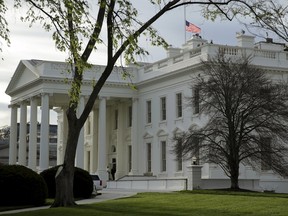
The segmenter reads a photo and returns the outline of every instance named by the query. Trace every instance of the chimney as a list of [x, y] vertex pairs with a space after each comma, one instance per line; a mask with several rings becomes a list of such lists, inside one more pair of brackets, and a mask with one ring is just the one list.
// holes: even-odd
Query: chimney
[[207, 40], [203, 39], [199, 34], [196, 34], [192, 36], [192, 38], [187, 41], [183, 46], [183, 50], [185, 51], [189, 49], [195, 49], [200, 47], [203, 46], [208, 43]]
[[255, 37], [253, 36], [245, 35], [245, 31], [241, 30], [243, 31], [240, 33], [236, 33], [236, 36], [238, 44], [239, 47], [248, 48], [253, 48], [254, 46], [254, 39]]
[[167, 49], [167, 56], [168, 58], [176, 56], [180, 54], [181, 53], [181, 49], [179, 48], [174, 48], [170, 45]]

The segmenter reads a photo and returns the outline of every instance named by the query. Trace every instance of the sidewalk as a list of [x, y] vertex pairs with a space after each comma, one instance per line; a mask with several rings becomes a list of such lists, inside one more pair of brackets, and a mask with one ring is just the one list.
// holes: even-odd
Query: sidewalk
[[[78, 201], [75, 202], [80, 205], [83, 204], [90, 204], [104, 201], [116, 199], [121, 198], [129, 197], [137, 194], [137, 191], [125, 190], [103, 189], [101, 192], [102, 194], [90, 199], [86, 199]], [[32, 211], [43, 209], [47, 209], [51, 206], [44, 206], [40, 207], [37, 207], [21, 209], [13, 210], [8, 211], [0, 212], [0, 215], [7, 214], [17, 213], [21, 212]]]

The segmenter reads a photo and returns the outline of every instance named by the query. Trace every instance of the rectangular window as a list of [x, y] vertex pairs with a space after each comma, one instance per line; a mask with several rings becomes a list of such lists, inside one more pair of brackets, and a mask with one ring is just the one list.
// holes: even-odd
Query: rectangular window
[[182, 116], [182, 93], [177, 93], [176, 96], [176, 116], [177, 118], [181, 118]]
[[128, 147], [128, 167], [129, 173], [132, 169], [132, 147], [130, 144]]
[[114, 113], [114, 128], [115, 130], [118, 129], [118, 110], [116, 109]]
[[193, 92], [193, 108], [194, 108], [193, 112], [194, 114], [198, 114], [200, 110], [200, 91], [199, 87], [196, 87]]
[[166, 141], [161, 141], [161, 171], [164, 172], [166, 171]]
[[167, 120], [166, 119], [166, 97], [162, 97], [160, 98], [161, 104], [161, 121]]
[[146, 119], [146, 123], [151, 123], [151, 100], [148, 100], [146, 103], [146, 113], [147, 111], [146, 116], [147, 114]]
[[128, 109], [128, 127], [131, 127], [132, 125], [132, 106], [129, 106]]
[[262, 139], [261, 137], [261, 169], [262, 171], [266, 171], [271, 170], [272, 159], [271, 156], [271, 138], [267, 137], [263, 137]]
[[147, 143], [147, 172], [151, 172], [152, 168], [151, 170], [152, 161], [152, 157], [151, 152], [152, 154], [151, 149], [151, 143]]
[[[182, 169], [182, 161], [183, 157], [182, 159], [182, 154], [178, 154], [177, 157], [177, 168], [176, 166], [177, 170], [178, 171], [182, 171], [183, 167]], [[181, 148], [182, 150], [182, 145]], [[182, 152], [181, 150], [180, 152]]]
[[196, 136], [192, 138], [193, 151], [192, 164], [197, 165], [199, 165], [200, 161], [199, 159], [200, 155], [200, 141], [199, 137]]

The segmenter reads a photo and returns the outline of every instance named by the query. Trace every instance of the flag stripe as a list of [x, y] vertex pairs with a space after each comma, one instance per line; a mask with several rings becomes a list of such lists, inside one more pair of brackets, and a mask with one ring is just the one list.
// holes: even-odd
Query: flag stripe
[[201, 28], [200, 28], [197, 26], [191, 23], [186, 20], [186, 29], [185, 27], [186, 31], [194, 33], [200, 33], [201, 32]]

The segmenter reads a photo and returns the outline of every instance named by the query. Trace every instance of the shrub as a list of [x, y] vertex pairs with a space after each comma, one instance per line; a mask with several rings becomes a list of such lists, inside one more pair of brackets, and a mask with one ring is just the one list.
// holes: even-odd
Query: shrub
[[[75, 167], [74, 174], [74, 186], [73, 190], [75, 199], [76, 198], [90, 198], [93, 191], [93, 182], [92, 178], [88, 172], [80, 168]], [[51, 198], [55, 198], [56, 187], [55, 184], [55, 176], [59, 166], [55, 166], [40, 173], [40, 174], [44, 179], [47, 185], [48, 189], [48, 197]]]
[[47, 196], [47, 187], [43, 178], [38, 174], [32, 170], [24, 166], [20, 165], [2, 165], [0, 168], [0, 205], [4, 206], [13, 205], [13, 206], [18, 205], [34, 205], [39, 206], [45, 204]]

